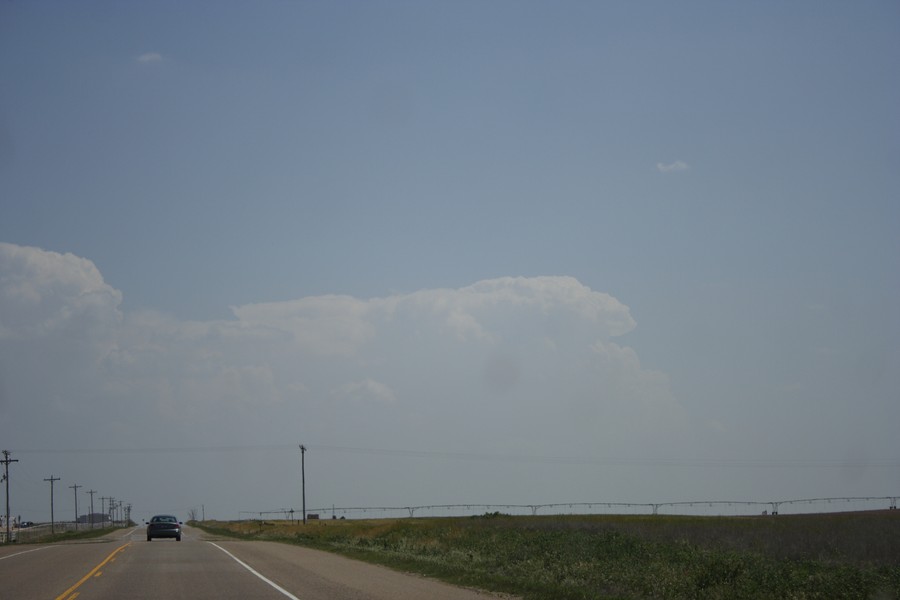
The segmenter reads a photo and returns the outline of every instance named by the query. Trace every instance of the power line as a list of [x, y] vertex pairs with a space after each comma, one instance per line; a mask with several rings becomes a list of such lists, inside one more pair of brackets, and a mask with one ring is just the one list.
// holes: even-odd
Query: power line
[[304, 526], [307, 522], [306, 511], [306, 504], [305, 481], [305, 456], [306, 448], [302, 443], [299, 447], [301, 452], [301, 458], [302, 502], [302, 512], [303, 520]]
[[92, 530], [94, 526], [94, 511], [93, 498], [95, 493], [98, 493], [92, 489], [91, 490], [84, 492], [90, 495], [90, 523]]
[[9, 484], [9, 474], [8, 470], [9, 464], [18, 462], [18, 459], [10, 459], [10, 451], [6, 450], [2, 451], [4, 457], [2, 461], [0, 461], [4, 467], [4, 472], [2, 477], [2, 481], [5, 482], [6, 498], [6, 542], [11, 541], [10, 516]]
[[105, 504], [108, 499], [111, 505], [113, 497], [100, 497], [101, 501], [101, 512], [104, 516], [103, 525], [105, 528], [108, 520], [109, 522], [109, 516], [106, 512]]
[[75, 529], [78, 530], [78, 504], [77, 497], [78, 499], [77, 493], [77, 489], [84, 486], [74, 484], [68, 487], [74, 490], [75, 494]]
[[463, 460], [492, 461], [530, 463], [578, 464], [606, 466], [635, 466], [702, 467], [781, 468], [800, 467], [843, 468], [878, 467], [892, 468], [900, 467], [900, 462], [893, 460], [845, 460], [823, 459], [812, 460], [806, 459], [716, 459], [612, 457], [513, 455], [503, 454], [384, 449], [319, 445], [309, 446], [322, 451], [356, 454]]
[[54, 501], [54, 482], [61, 479], [51, 475], [50, 478], [45, 478], [44, 481], [50, 482], [50, 488], [51, 510], [51, 534], [55, 533]]
[[237, 452], [283, 450], [295, 448], [290, 444], [279, 444], [275, 445], [220, 446], [188, 447], [155, 447], [133, 448], [48, 448], [15, 450], [22, 454], [159, 454]]
[[[900, 459], [869, 459], [865, 460], [847, 459], [738, 458], [734, 459], [715, 458], [643, 457], [534, 455], [462, 452], [355, 447], [331, 445], [306, 445], [306, 449], [313, 449], [323, 452], [431, 459], [500, 462], [565, 464], [616, 467], [670, 467], [693, 468], [821, 468], [832, 469], [855, 468], [900, 468]], [[20, 449], [15, 451], [20, 454], [171, 454], [286, 451], [297, 447], [289, 444], [265, 444], [265, 445], [121, 448]]]

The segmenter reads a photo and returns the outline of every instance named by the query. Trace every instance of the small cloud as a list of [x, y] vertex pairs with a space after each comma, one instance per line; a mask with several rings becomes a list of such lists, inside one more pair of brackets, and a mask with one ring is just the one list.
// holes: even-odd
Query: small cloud
[[680, 160], [676, 160], [675, 162], [668, 164], [661, 163], [657, 163], [656, 167], [659, 172], [664, 173], [679, 172], [687, 170], [691, 167], [688, 164]]
[[156, 52], [149, 52], [138, 56], [136, 60], [140, 63], [149, 63], [160, 62], [164, 59], [161, 54]]

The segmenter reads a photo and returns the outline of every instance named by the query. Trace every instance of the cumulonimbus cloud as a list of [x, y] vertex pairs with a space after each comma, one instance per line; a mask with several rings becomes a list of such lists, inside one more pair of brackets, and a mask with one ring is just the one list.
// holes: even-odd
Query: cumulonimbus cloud
[[[234, 307], [231, 318], [187, 321], [148, 310], [123, 310], [122, 293], [108, 284], [91, 259], [30, 247], [0, 243], [0, 423], [44, 425], [9, 428], [5, 443], [14, 448], [141, 448], [244, 446], [301, 441], [364, 448], [444, 449], [464, 446], [471, 452], [574, 456], [634, 453], [678, 439], [688, 427], [686, 412], [671, 392], [667, 375], [642, 367], [637, 352], [619, 340], [636, 326], [626, 304], [569, 276], [500, 277], [457, 288], [435, 288], [371, 298], [326, 295]], [[368, 477], [369, 468], [351, 464], [335, 470], [329, 493], [389, 497], [426, 486], [428, 497], [447, 498], [460, 491], [454, 481], [464, 481], [471, 494], [489, 493], [494, 475], [483, 481], [466, 470], [432, 479], [398, 474], [370, 482], [363, 490], [341, 492], [344, 481]], [[233, 483], [200, 478], [205, 494], [211, 485], [221, 497], [232, 493]], [[237, 494], [232, 502], [262, 502], [251, 477], [253, 497]], [[217, 459], [210, 456], [201, 472], [216, 472]], [[273, 488], [264, 494], [266, 505], [281, 493]], [[520, 483], [529, 494], [530, 477]]]
[[[121, 311], [122, 293], [108, 285], [90, 259], [9, 244], [0, 244], [0, 351], [7, 360], [2, 371], [16, 391], [10, 418], [38, 421], [49, 397], [59, 397], [76, 415], [124, 414], [112, 427], [125, 438], [144, 435], [175, 415], [184, 435], [209, 428], [214, 415], [216, 434], [231, 432], [248, 438], [276, 436], [292, 423], [312, 418], [325, 430], [345, 431], [363, 437], [371, 432], [401, 437], [414, 430], [427, 437], [442, 436], [458, 414], [513, 414], [523, 435], [535, 435], [545, 425], [565, 433], [565, 439], [613, 440], [620, 432], [669, 426], [678, 410], [665, 375], [643, 369], [635, 351], [614, 341], [636, 327], [627, 306], [613, 296], [594, 290], [571, 276], [504, 277], [479, 281], [461, 288], [438, 288], [374, 298], [328, 295], [234, 307], [232, 320], [183, 321], [149, 312]], [[492, 435], [493, 419], [481, 422], [473, 436]], [[36, 373], [54, 373], [51, 390]]]
[[73, 338], [85, 336], [82, 342], [110, 339], [121, 318], [119, 306], [122, 300], [122, 293], [106, 283], [93, 262], [69, 253], [63, 254], [30, 247], [0, 242], [0, 337], [20, 340], [45, 338], [58, 339], [62, 336]]

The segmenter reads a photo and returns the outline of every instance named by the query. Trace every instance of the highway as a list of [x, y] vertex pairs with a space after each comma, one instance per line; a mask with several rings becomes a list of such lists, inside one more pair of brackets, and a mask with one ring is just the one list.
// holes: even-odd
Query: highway
[[13, 544], [0, 546], [0, 600], [137, 600], [152, 599], [219, 600], [236, 599], [273, 600], [484, 600], [498, 596], [460, 588], [322, 552], [285, 544], [256, 541], [238, 541], [210, 536], [199, 530], [185, 526], [181, 543], [171, 539], [156, 539], [147, 543], [144, 527], [116, 531], [96, 540], [51, 544]]

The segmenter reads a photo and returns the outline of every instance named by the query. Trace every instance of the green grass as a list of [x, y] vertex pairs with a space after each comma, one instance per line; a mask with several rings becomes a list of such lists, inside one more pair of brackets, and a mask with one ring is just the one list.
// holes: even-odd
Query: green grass
[[529, 600], [554, 600], [616, 598], [717, 599], [722, 598], [833, 599], [842, 598], [877, 599], [900, 598], [900, 513], [895, 511], [864, 513], [766, 517], [578, 516], [514, 517], [494, 514], [470, 518], [452, 518], [309, 522], [306, 526], [280, 522], [223, 522], [196, 524], [211, 532], [253, 539], [268, 539], [306, 545], [464, 585], [514, 594]]

